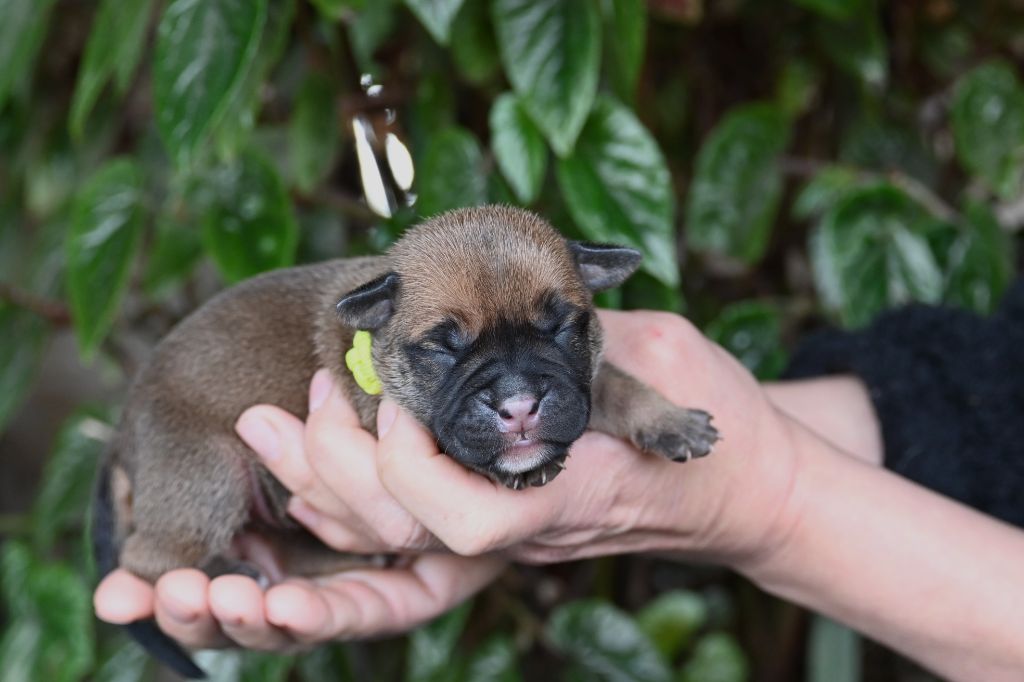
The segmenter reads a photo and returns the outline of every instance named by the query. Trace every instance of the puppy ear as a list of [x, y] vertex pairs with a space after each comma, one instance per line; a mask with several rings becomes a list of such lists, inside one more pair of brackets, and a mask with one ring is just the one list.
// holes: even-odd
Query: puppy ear
[[353, 329], [373, 331], [384, 325], [394, 313], [394, 300], [397, 293], [399, 279], [397, 273], [389, 272], [355, 289], [344, 296], [336, 305], [336, 310], [343, 324]]
[[598, 291], [618, 286], [631, 276], [640, 265], [642, 255], [637, 249], [614, 245], [596, 244], [574, 241], [569, 241], [569, 247], [584, 283], [591, 291]]

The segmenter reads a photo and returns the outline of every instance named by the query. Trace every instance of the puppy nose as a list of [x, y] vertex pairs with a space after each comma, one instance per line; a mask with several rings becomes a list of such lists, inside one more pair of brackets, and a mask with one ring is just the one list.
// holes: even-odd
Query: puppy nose
[[539, 402], [535, 396], [528, 394], [524, 395], [518, 395], [504, 400], [500, 403], [497, 412], [505, 431], [515, 433], [523, 433], [536, 427], [539, 421]]

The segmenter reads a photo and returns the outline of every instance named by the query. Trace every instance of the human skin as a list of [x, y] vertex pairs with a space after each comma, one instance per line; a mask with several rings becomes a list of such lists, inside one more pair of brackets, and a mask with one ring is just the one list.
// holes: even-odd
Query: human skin
[[230, 575], [211, 581], [194, 569], [168, 573], [153, 588], [123, 572], [115, 572], [96, 589], [96, 613], [114, 623], [153, 615], [170, 635], [190, 646], [238, 645], [279, 650], [337, 638], [356, 638], [404, 630], [451, 607], [489, 582], [508, 559], [542, 563], [625, 552], [652, 552], [729, 565], [769, 591], [847, 623], [952, 679], [1017, 679], [1024, 666], [1024, 610], [1014, 607], [1024, 596], [1018, 577], [1024, 569], [1024, 534], [882, 470], [878, 423], [862, 385], [848, 377], [761, 386], [733, 359], [679, 317], [650, 313], [602, 313], [608, 358], [680, 404], [710, 410], [724, 438], [710, 457], [681, 465], [640, 453], [624, 443], [599, 433], [588, 433], [574, 446], [567, 470], [547, 487], [511, 492], [467, 471], [439, 453], [430, 434], [392, 403], [383, 403], [378, 418], [379, 442], [358, 427], [357, 419], [324, 372], [311, 385], [311, 412], [306, 424], [271, 406], [252, 407], [239, 421], [238, 431], [296, 496], [291, 513], [330, 545], [346, 550], [418, 552], [410, 568], [397, 571], [363, 571], [312, 581], [291, 580], [262, 593], [252, 580]]

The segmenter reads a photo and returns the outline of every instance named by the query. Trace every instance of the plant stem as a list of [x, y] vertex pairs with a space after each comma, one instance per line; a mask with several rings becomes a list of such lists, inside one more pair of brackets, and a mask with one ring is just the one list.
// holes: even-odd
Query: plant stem
[[20, 308], [30, 311], [57, 326], [67, 326], [70, 322], [70, 313], [67, 307], [63, 302], [43, 297], [5, 282], [0, 282], [0, 301], [4, 301]]

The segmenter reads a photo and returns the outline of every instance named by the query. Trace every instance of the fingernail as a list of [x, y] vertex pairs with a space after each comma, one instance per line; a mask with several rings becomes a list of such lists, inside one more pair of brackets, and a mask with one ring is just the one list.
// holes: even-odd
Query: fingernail
[[383, 399], [378, 406], [377, 419], [377, 425], [378, 437], [384, 437], [388, 432], [392, 426], [397, 416], [398, 408], [396, 404], [388, 399]]
[[313, 527], [319, 522], [320, 518], [318, 512], [300, 498], [296, 497], [292, 497], [287, 504], [287, 509], [289, 514], [303, 525], [307, 527]]
[[263, 459], [267, 461], [277, 461], [281, 455], [280, 442], [277, 432], [265, 418], [246, 411], [239, 420], [237, 426], [237, 432], [248, 445]]
[[309, 402], [309, 412], [312, 413], [321, 407], [327, 399], [332, 387], [332, 383], [329, 370], [325, 369], [320, 369], [314, 375], [310, 385]]

